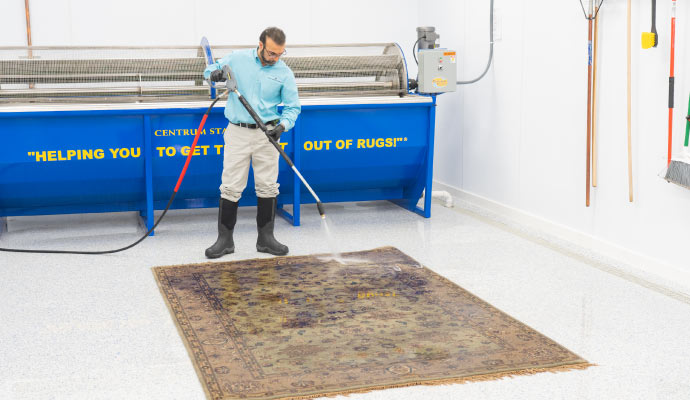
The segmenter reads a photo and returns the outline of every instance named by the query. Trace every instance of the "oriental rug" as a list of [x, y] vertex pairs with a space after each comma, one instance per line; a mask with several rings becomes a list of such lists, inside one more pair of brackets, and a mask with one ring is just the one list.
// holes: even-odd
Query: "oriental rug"
[[424, 384], [429, 385], [495, 379], [505, 376], [588, 368], [589, 363], [552, 340], [509, 316], [391, 246], [365, 251], [341, 254], [343, 262], [321, 255], [281, 257], [153, 268], [155, 276], [208, 397], [214, 399], [302, 399]]

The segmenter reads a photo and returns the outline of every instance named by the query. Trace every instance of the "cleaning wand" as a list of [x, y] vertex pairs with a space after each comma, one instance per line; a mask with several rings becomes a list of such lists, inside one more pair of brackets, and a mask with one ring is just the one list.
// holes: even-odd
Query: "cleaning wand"
[[253, 108], [237, 89], [237, 84], [231, 68], [227, 65], [223, 65], [223, 71], [227, 77], [226, 86], [229, 92], [233, 92], [237, 95], [239, 100], [267, 137], [270, 142], [276, 149], [309, 191], [316, 201], [318, 211], [322, 219], [325, 219], [325, 210], [319, 198], [308, 183], [301, 174], [287, 154], [286, 154], [281, 145], [276, 142], [274, 138], [268, 135], [268, 129]]

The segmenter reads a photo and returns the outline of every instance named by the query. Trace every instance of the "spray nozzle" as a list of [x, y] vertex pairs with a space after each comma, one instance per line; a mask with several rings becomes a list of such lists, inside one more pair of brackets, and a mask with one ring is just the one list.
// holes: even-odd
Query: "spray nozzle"
[[227, 65], [223, 65], [222, 70], [224, 74], [225, 74], [227, 78], [226, 82], [226, 86], [228, 90], [233, 92], [237, 90], [237, 82], [236, 80], [233, 72], [229, 65], [225, 64]]

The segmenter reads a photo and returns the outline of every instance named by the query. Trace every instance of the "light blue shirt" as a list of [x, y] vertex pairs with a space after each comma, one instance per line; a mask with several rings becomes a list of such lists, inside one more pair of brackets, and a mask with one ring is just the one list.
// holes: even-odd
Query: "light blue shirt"
[[[263, 66], [257, 54], [257, 49], [233, 51], [217, 62], [208, 66], [204, 72], [204, 76], [207, 80], [213, 70], [220, 69], [226, 64], [230, 66], [237, 81], [238, 90], [254, 109], [264, 123], [280, 118], [280, 123], [284, 125], [286, 131], [292, 128], [301, 110], [295, 78], [290, 68], [281, 59], [273, 65]], [[224, 114], [231, 123], [256, 123], [241, 103], [236, 94], [230, 92]], [[284, 106], [282, 114], [278, 113], [278, 106], [281, 102]]]

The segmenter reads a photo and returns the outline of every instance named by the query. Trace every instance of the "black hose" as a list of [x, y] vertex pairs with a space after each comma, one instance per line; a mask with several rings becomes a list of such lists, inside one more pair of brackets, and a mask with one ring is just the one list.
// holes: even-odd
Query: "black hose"
[[[137, 245], [147, 238], [150, 233], [156, 228], [166, 214], [172, 203], [177, 193], [177, 189], [182, 180], [187, 169], [183, 169], [178, 180], [178, 184], [176, 188], [173, 192], [165, 208], [152, 228], [147, 231], [140, 239], [129, 245], [118, 249], [98, 251], [81, 251], [59, 250], [46, 250], [24, 249], [0, 248], [0, 251], [10, 252], [31, 253], [62, 254], [102, 255], [103, 254], [109, 254], [123, 251], [131, 248]], [[198, 137], [211, 110], [216, 103], [222, 96], [218, 96], [211, 104], [205, 113], [201, 123], [197, 131], [196, 136]], [[188, 157], [187, 164], [195, 149], [191, 149], [187, 157]]]
[[416, 64], [418, 65], [418, 60], [417, 60], [415, 48], [421, 38], [420, 36], [414, 43], [412, 49], [414, 59]]

